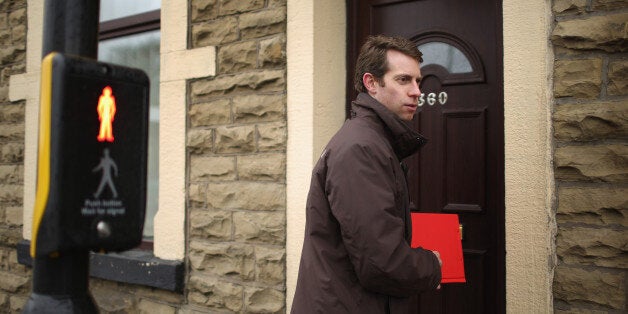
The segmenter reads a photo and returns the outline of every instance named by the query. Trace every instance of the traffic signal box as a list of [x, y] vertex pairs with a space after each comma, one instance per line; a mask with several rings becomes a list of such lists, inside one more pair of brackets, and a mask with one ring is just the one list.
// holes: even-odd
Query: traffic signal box
[[31, 257], [39, 257], [69, 250], [121, 251], [135, 247], [141, 242], [145, 212], [146, 191], [149, 79], [143, 71], [53, 52], [44, 58], [42, 65], [42, 75], [37, 185], [31, 246]]

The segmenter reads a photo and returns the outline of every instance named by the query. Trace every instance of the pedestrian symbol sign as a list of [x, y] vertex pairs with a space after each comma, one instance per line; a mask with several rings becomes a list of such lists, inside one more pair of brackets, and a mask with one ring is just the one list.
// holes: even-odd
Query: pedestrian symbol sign
[[105, 148], [103, 152], [103, 156], [100, 161], [100, 162], [92, 171], [94, 172], [101, 171], [102, 175], [97, 191], [93, 194], [95, 198], [99, 198], [106, 184], [110, 188], [113, 198], [117, 198], [118, 195], [113, 180], [112, 173], [117, 176], [118, 169], [116, 164], [114, 160], [109, 156], [109, 149]]
[[97, 110], [100, 123], [99, 133], [96, 139], [101, 142], [107, 141], [108, 142], [114, 142], [113, 129], [112, 124], [115, 116], [116, 110], [116, 104], [114, 96], [112, 94], [112, 90], [110, 86], [106, 86], [103, 90], [98, 102]]
[[[34, 257], [70, 249], [83, 249], [119, 251], [132, 248], [141, 243], [146, 201], [146, 191], [149, 78], [140, 70], [55, 53], [45, 57], [42, 66], [42, 91], [41, 95], [37, 185], [30, 255]], [[111, 233], [98, 232], [96, 225], [109, 225]]]

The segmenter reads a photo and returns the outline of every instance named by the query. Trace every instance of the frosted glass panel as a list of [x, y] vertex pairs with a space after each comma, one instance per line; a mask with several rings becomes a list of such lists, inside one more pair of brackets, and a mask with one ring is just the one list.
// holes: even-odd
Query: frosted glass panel
[[147, 12], [160, 9], [161, 5], [161, 0], [102, 0], [100, 7], [100, 20], [101, 22]]
[[449, 44], [435, 41], [423, 44], [417, 47], [423, 54], [423, 58], [424, 62], [420, 65], [423, 67], [432, 64], [436, 64], [441, 66], [448, 70], [451, 74], [458, 73], [470, 73], [474, 71], [467, 57], [457, 48]]
[[142, 69], [146, 72], [150, 80], [150, 113], [148, 156], [148, 172], [146, 217], [144, 229], [144, 236], [149, 238], [153, 236], [153, 220], [158, 208], [158, 184], [159, 176], [158, 172], [159, 134], [159, 83], [160, 61], [160, 31], [156, 30], [137, 34], [100, 41], [98, 51], [98, 60]]

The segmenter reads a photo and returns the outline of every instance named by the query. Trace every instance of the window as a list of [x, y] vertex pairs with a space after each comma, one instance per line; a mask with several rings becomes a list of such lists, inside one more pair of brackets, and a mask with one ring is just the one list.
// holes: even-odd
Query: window
[[465, 55], [456, 47], [446, 43], [434, 41], [435, 42], [429, 42], [418, 46], [418, 48], [423, 54], [424, 61], [421, 66], [426, 66], [432, 64], [436, 64], [442, 66], [451, 73], [469, 73], [473, 71], [471, 64]]
[[147, 206], [144, 230], [144, 240], [152, 241], [154, 232], [153, 219], [158, 209], [158, 185], [159, 175], [158, 171], [159, 149], [159, 103], [160, 47], [160, 0], [108, 0], [101, 1], [100, 12], [100, 40], [98, 50], [98, 60], [143, 69], [150, 78], [150, 116], [148, 158]]

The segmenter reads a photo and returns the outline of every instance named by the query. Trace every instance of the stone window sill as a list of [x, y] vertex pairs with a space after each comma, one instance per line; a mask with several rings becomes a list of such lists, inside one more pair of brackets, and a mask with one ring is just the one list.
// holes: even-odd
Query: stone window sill
[[[173, 261], [160, 259], [154, 256], [151, 251], [137, 250], [124, 251], [126, 252], [105, 254], [95, 253], [90, 253], [90, 276], [97, 278], [119, 282], [147, 286], [180, 293], [183, 291], [184, 269], [183, 261]], [[32, 259], [30, 255], [30, 241], [23, 240], [18, 243], [17, 248], [18, 261], [20, 264], [32, 267]]]

